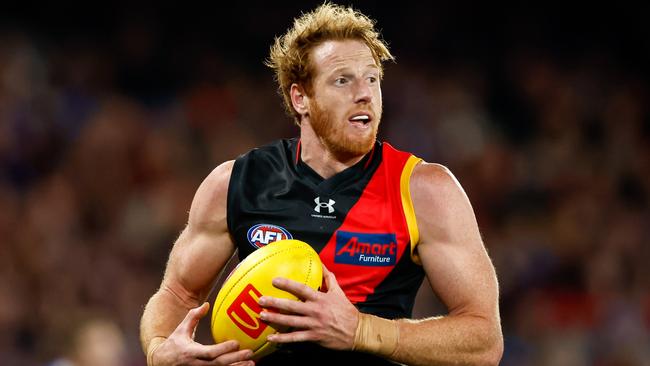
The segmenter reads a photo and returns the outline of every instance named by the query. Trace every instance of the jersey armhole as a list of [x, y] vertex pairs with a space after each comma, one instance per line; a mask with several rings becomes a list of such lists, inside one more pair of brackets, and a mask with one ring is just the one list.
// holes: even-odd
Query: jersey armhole
[[234, 236], [235, 230], [236, 229], [234, 216], [236, 215], [237, 209], [235, 205], [235, 198], [239, 193], [239, 188], [238, 184], [240, 180], [239, 174], [240, 170], [241, 160], [241, 156], [233, 161], [233, 164], [230, 177], [228, 186], [226, 202], [226, 221], [228, 230], [231, 236]]
[[413, 170], [418, 163], [423, 160], [414, 156], [410, 156], [405, 165], [402, 171], [400, 181], [400, 188], [402, 204], [410, 239], [410, 253], [412, 261], [421, 266], [421, 261], [417, 253], [416, 247], [419, 242], [419, 233], [415, 214], [410, 192], [410, 180]]

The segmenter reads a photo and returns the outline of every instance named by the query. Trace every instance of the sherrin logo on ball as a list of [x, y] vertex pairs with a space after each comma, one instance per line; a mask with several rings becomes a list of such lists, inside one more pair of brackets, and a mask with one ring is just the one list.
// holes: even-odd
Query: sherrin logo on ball
[[297, 240], [289, 239], [272, 242], [253, 252], [240, 263], [227, 278], [215, 299], [211, 321], [211, 331], [216, 344], [229, 340], [238, 340], [241, 349], [250, 349], [254, 352], [253, 359], [258, 360], [274, 351], [276, 345], [266, 341], [267, 336], [276, 332], [285, 332], [286, 328], [276, 328], [261, 320], [260, 315], [263, 309], [258, 302], [263, 295], [300, 301], [297, 297], [290, 293], [275, 288], [272, 284], [272, 278], [283, 277], [305, 284], [318, 291], [322, 283], [322, 264], [318, 255], [307, 243]]
[[292, 235], [284, 228], [276, 225], [268, 224], [258, 224], [253, 226], [248, 230], [247, 234], [247, 238], [250, 244], [257, 248], [260, 248], [272, 242], [283, 240], [292, 239]]

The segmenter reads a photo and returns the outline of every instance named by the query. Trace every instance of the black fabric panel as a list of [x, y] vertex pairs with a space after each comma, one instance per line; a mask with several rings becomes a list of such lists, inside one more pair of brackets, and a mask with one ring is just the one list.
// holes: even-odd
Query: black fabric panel
[[[296, 239], [308, 242], [318, 253], [340, 226], [350, 209], [357, 201], [381, 161], [381, 153], [373, 153], [373, 160], [364, 170], [368, 157], [364, 158], [360, 162], [327, 180], [319, 179], [317, 174], [301, 161], [296, 166], [295, 159], [298, 143], [298, 139], [285, 139], [253, 150], [237, 159], [234, 164], [229, 187], [228, 200], [228, 227], [238, 247], [240, 260], [244, 258], [256, 249], [248, 240], [247, 235], [249, 228], [260, 223], [267, 223], [283, 227]], [[335, 218], [314, 219], [315, 197], [325, 201], [332, 199], [337, 203], [333, 206], [336, 212], [327, 215]], [[378, 142], [374, 150], [381, 151], [381, 146]], [[308, 173], [311, 177], [305, 178]]]
[[424, 271], [422, 267], [414, 264], [411, 259], [409, 253], [405, 253], [395, 267], [393, 271], [375, 288], [375, 292], [367, 297], [366, 301], [359, 307], [359, 311], [372, 313], [379, 316], [390, 319], [409, 318], [411, 317], [416, 294], [424, 278]]
[[[293, 238], [307, 242], [319, 253], [339, 228], [352, 208], [357, 202], [382, 161], [382, 144], [377, 142], [373, 152], [353, 166], [328, 179], [324, 179], [296, 157], [299, 153], [299, 141], [295, 139], [284, 139], [250, 151], [236, 160], [232, 171], [228, 195], [228, 228], [237, 245], [240, 261], [258, 248], [250, 243], [247, 235], [250, 228], [260, 223], [275, 225], [287, 230]], [[361, 311], [388, 318], [410, 317], [416, 293], [423, 279], [423, 269], [412, 262], [409, 255], [405, 254], [386, 278], [364, 302], [356, 305]], [[321, 212], [326, 218], [315, 217], [315, 197], [325, 202], [331, 199], [335, 201], [333, 213]]]
[[332, 365], [342, 366], [347, 365], [380, 366], [394, 366], [396, 364], [383, 358], [369, 354], [349, 351], [336, 351], [324, 348], [312, 343], [296, 343], [292, 344], [282, 345], [279, 350], [257, 362], [256, 365], [261, 366], [287, 366]]

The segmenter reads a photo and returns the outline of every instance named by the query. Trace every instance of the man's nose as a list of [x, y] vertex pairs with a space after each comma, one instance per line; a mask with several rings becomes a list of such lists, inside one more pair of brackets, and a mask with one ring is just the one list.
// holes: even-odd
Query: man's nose
[[355, 83], [354, 95], [355, 103], [370, 103], [372, 100], [372, 92], [371, 87], [366, 80], [360, 80]]

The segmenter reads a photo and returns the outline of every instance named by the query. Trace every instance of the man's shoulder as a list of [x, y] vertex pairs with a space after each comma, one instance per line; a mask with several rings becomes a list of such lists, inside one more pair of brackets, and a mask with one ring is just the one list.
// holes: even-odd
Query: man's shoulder
[[460, 188], [460, 184], [449, 168], [444, 165], [437, 163], [431, 163], [423, 161], [418, 164], [414, 167], [411, 179], [412, 185], [412, 190], [424, 189], [429, 192], [443, 193], [446, 190]]
[[224, 197], [227, 193], [229, 183], [235, 161], [236, 160], [230, 160], [221, 164], [212, 170], [208, 176], [204, 180], [196, 193], [202, 193], [206, 196], [205, 198]]
[[455, 181], [455, 177], [448, 167], [442, 164], [438, 163], [434, 163], [423, 161], [414, 169], [413, 175], [417, 179], [423, 179], [440, 183], [451, 182]]
[[239, 156], [236, 160], [239, 161], [253, 159], [267, 159], [281, 157], [287, 154], [297, 142], [297, 138], [287, 138], [283, 139], [278, 139], [271, 142], [252, 149], [245, 153]]
[[402, 158], [415, 157], [416, 159], [416, 164], [413, 169], [410, 181], [416, 184], [423, 184], [428, 187], [433, 184], [439, 188], [450, 184], [457, 184], [456, 179], [451, 171], [443, 164], [427, 162], [410, 152], [394, 146], [388, 142], [384, 141], [380, 143], [384, 156], [401, 156]]
[[234, 160], [230, 160], [223, 163], [212, 170], [199, 186], [195, 194], [191, 207], [189, 217], [189, 223], [198, 226], [212, 225], [216, 222], [221, 222], [225, 215], [226, 199], [231, 175], [233, 170]]
[[206, 185], [212, 187], [213, 189], [217, 189], [225, 184], [226, 188], [230, 178], [235, 161], [236, 160], [229, 160], [222, 163], [213, 169], [208, 175], [205, 179], [202, 185]]
[[452, 215], [455, 209], [459, 205], [469, 204], [468, 198], [462, 186], [450, 170], [442, 164], [421, 162], [413, 169], [410, 185], [410, 191], [413, 202], [420, 204], [415, 204], [416, 214], [419, 212], [427, 217], [440, 217], [446, 215]]

